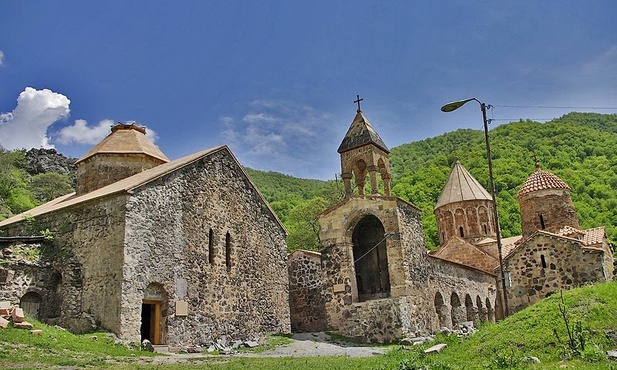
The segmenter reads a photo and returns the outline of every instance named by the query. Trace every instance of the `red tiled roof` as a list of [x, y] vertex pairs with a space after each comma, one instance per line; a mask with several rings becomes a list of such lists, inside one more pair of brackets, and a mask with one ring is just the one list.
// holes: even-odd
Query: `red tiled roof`
[[541, 170], [537, 164], [536, 169], [534, 173], [531, 174], [523, 184], [521, 188], [517, 194], [517, 197], [536, 191], [546, 189], [565, 189], [570, 190], [571, 188], [561, 179], [557, 176], [549, 172]]

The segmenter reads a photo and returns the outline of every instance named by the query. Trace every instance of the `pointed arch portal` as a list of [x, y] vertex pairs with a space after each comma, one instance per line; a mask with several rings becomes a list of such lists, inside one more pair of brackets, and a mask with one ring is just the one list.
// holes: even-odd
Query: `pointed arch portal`
[[356, 284], [358, 292], [358, 300], [363, 301], [389, 297], [390, 293], [390, 282], [388, 268], [388, 261], [385, 234], [383, 225], [379, 219], [371, 214], [362, 218], [355, 227], [352, 235], [354, 264], [356, 277]]

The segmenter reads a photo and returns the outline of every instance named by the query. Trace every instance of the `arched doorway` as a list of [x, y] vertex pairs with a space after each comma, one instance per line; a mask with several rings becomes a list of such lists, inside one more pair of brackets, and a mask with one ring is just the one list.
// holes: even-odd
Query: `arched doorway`
[[454, 292], [451, 296], [451, 311], [452, 325], [454, 328], [458, 324], [464, 321], [465, 321], [465, 314], [462, 308], [460, 300], [458, 294]]
[[439, 324], [439, 328], [447, 327], [450, 321], [448, 316], [448, 308], [445, 304], [443, 297], [440, 292], [437, 292], [435, 296], [434, 302], [435, 308], [438, 318]]
[[477, 312], [474, 307], [472, 297], [468, 294], [467, 293], [465, 298], [466, 316], [466, 320], [469, 321], [473, 321], [478, 318], [477, 317]]
[[390, 286], [387, 251], [385, 234], [383, 225], [379, 219], [371, 214], [362, 218], [355, 227], [352, 235], [354, 264], [356, 277], [356, 283], [359, 301], [363, 301], [389, 297], [390, 293]]
[[38, 293], [34, 292], [28, 292], [21, 298], [20, 302], [20, 306], [24, 311], [29, 316], [39, 321], [39, 312], [41, 301], [41, 297]]
[[147, 339], [153, 344], [163, 344], [166, 336], [166, 322], [163, 313], [167, 311], [167, 295], [163, 287], [160, 284], [152, 283], [146, 289], [142, 303], [141, 316], [141, 340]]
[[495, 322], [495, 311], [492, 307], [489, 299], [487, 296], [486, 301], [487, 318], [488, 322]]
[[476, 302], [478, 313], [479, 320], [482, 322], [486, 322], [487, 320], [487, 312], [485, 308], [483, 306], [482, 300], [478, 295], [476, 298]]

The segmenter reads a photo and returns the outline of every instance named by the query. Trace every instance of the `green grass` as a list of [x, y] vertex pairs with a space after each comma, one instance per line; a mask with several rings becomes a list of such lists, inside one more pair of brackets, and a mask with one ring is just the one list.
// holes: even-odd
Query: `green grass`
[[11, 328], [12, 324], [6, 329], [0, 329], [0, 368], [15, 368], [11, 364], [20, 364], [20, 368], [39, 368], [43, 365], [74, 366], [82, 367], [89, 366], [107, 366], [113, 363], [126, 362], [137, 356], [153, 356], [152, 353], [141, 351], [138, 346], [130, 349], [122, 345], [115, 345], [111, 333], [99, 332], [81, 335], [76, 335], [64, 330], [49, 326], [28, 318], [28, 322], [33, 323], [35, 329], [42, 329], [43, 333], [39, 335], [32, 335], [29, 330]]
[[[617, 348], [617, 343], [605, 334], [608, 329], [617, 332], [617, 281], [564, 292], [563, 301], [567, 306], [571, 324], [579, 320], [582, 324], [582, 334], [585, 339], [585, 350], [575, 354], [568, 346], [566, 328], [559, 309], [561, 298], [558, 293], [496, 324], [487, 324], [480, 327], [478, 332], [468, 338], [459, 338], [455, 336], [438, 336], [434, 342], [404, 348], [397, 346], [387, 354], [368, 358], [325, 357], [297, 358], [256, 358], [217, 356], [187, 360], [183, 363], [155, 365], [157, 369], [289, 369], [342, 369], [426, 370], [491, 369], [562, 369], [617, 369], [617, 363], [606, 360], [605, 351]], [[43, 336], [33, 336], [27, 330], [9, 329], [0, 331], [0, 368], [38, 368], [52, 365], [97, 368], [132, 369], [145, 369], [154, 367], [152, 354], [115, 345], [107, 333], [75, 335], [36, 323], [34, 328], [43, 328]], [[437, 343], [447, 343], [448, 347], [438, 354], [426, 355], [422, 351]], [[267, 338], [270, 345], [285, 345], [289, 340], [286, 336]], [[529, 356], [537, 357], [542, 362], [537, 364], [523, 359]]]

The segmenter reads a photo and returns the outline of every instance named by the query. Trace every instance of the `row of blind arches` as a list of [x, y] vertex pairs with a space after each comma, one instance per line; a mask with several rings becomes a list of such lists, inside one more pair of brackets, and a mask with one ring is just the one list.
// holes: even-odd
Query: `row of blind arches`
[[448, 307], [441, 293], [437, 292], [434, 299], [435, 310], [439, 319], [439, 327], [454, 327], [461, 322], [470, 321], [495, 322], [495, 310], [488, 297], [484, 301], [478, 296], [473, 300], [469, 294], [466, 294], [464, 307], [461, 303], [458, 294], [454, 291], [450, 296]]

